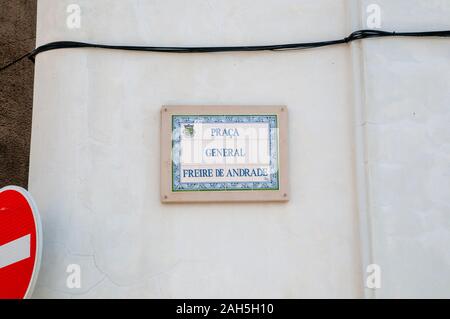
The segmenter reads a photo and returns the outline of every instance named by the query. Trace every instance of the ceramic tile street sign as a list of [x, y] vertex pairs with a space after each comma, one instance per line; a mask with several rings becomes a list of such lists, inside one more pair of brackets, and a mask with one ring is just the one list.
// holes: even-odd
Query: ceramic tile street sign
[[283, 106], [163, 106], [161, 112], [161, 202], [210, 202], [233, 201], [287, 201], [289, 197], [287, 186], [287, 108]]

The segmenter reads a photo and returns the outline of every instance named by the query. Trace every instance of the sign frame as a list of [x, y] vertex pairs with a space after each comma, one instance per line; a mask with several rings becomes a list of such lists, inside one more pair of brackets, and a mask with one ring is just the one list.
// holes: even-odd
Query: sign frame
[[[235, 105], [225, 106], [199, 105], [163, 105], [161, 109], [160, 156], [160, 198], [162, 203], [217, 202], [285, 202], [289, 201], [288, 175], [289, 173], [287, 148], [288, 138], [288, 110], [286, 106], [239, 106]], [[255, 189], [235, 190], [215, 190], [193, 191], [173, 191], [173, 180], [172, 159], [173, 157], [172, 120], [174, 116], [254, 116], [276, 116], [277, 139], [278, 153], [278, 188], [273, 190], [259, 190]]]

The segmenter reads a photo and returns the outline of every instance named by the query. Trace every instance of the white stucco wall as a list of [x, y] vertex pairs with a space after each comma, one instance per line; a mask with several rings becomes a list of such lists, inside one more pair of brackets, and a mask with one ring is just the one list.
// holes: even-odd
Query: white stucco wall
[[[30, 188], [40, 206], [45, 232], [45, 252], [35, 296], [44, 297], [77, 295], [85, 297], [361, 297], [358, 244], [353, 178], [350, 59], [347, 46], [301, 52], [174, 55], [92, 50], [69, 50], [49, 52], [37, 57]], [[162, 205], [159, 200], [159, 111], [162, 104], [195, 104], [288, 105], [290, 112], [290, 180], [292, 199], [288, 204], [250, 204]], [[38, 14], [38, 43], [66, 39], [113, 43], [177, 45], [215, 45], [303, 41], [340, 36], [348, 32], [345, 22], [347, 11], [343, 1], [189, 1], [78, 1], [83, 9], [81, 31], [68, 30], [65, 26], [65, 8], [69, 1], [41, 1]], [[71, 290], [66, 287], [66, 265], [73, 263], [81, 264], [83, 272], [83, 288]]]
[[[37, 57], [29, 188], [39, 205], [44, 229], [44, 257], [34, 297], [235, 297], [363, 297], [363, 267], [371, 261], [382, 265], [383, 287], [376, 297], [448, 295], [448, 221], [449, 195], [448, 174], [448, 70], [449, 44], [446, 40], [382, 39], [355, 46], [340, 46], [297, 52], [228, 53], [183, 55], [92, 50], [61, 50], [44, 53]], [[38, 0], [38, 45], [57, 40], [76, 40], [111, 44], [206, 45], [238, 45], [312, 41], [339, 38], [350, 32], [365, 15], [356, 1], [316, 0], [211, 1], [197, 0], [134, 1], [78, 0], [82, 10], [82, 28], [70, 31], [65, 25], [67, 1]], [[214, 204], [162, 205], [159, 200], [159, 111], [162, 104], [190, 104], [287, 105], [289, 109], [289, 147], [291, 202], [284, 204]], [[444, 28], [449, 8], [429, 7], [428, 1], [398, 1], [398, 7], [387, 1], [377, 1], [390, 13], [383, 17], [383, 28], [422, 29], [426, 26]], [[82, 270], [82, 288], [73, 290], [66, 287], [66, 266], [79, 263]], [[404, 18], [402, 9], [406, 6], [411, 14], [425, 14], [426, 18]], [[416, 10], [407, 6], [414, 2]]]
[[[364, 127], [366, 132], [369, 209], [372, 228], [373, 262], [379, 264], [382, 270], [382, 287], [374, 293], [378, 298], [413, 297], [450, 297], [450, 75], [450, 41], [446, 39], [390, 39], [365, 41], [362, 45], [364, 79], [365, 115]], [[388, 30], [419, 31], [450, 30], [450, 0], [424, 1], [400, 1], [384, 0], [376, 2], [382, 7], [382, 28]], [[364, 4], [374, 2], [367, 0]]]

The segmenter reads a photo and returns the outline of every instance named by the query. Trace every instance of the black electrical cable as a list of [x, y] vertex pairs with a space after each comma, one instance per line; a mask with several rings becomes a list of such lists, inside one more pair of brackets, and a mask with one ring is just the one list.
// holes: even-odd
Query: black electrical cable
[[202, 53], [225, 52], [268, 51], [299, 50], [316, 48], [347, 43], [368, 38], [395, 37], [450, 37], [450, 30], [438, 31], [412, 32], [391, 32], [379, 30], [361, 30], [351, 33], [349, 36], [342, 39], [327, 41], [304, 43], [297, 43], [273, 45], [245, 46], [224, 46], [202, 47], [180, 47], [158, 46], [140, 46], [112, 45], [88, 43], [71, 41], [62, 41], [52, 42], [38, 47], [32, 51], [5, 65], [0, 68], [0, 72], [15, 64], [23, 59], [28, 57], [33, 63], [36, 56], [41, 53], [52, 50], [74, 48], [95, 48], [119, 50], [125, 50], [151, 52], [178, 53]]

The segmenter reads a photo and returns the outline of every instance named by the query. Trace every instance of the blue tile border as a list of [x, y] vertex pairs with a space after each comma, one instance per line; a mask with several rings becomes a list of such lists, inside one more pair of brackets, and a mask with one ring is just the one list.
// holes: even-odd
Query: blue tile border
[[[279, 190], [279, 160], [278, 129], [278, 120], [277, 115], [172, 115], [172, 192], [218, 191], [230, 191], [273, 190]], [[196, 123], [269, 123], [269, 129], [270, 167], [270, 180], [266, 182], [213, 182], [215, 183], [199, 182], [191, 183], [181, 182], [181, 164], [179, 163], [181, 150], [180, 142], [181, 142], [182, 125]]]

